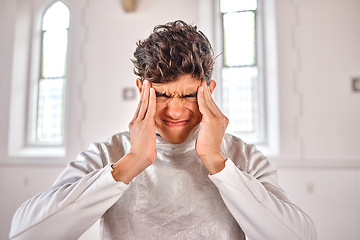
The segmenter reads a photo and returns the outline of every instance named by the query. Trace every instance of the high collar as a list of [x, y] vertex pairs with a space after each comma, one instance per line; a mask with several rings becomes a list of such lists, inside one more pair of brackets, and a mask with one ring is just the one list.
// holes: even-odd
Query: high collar
[[195, 145], [196, 141], [199, 131], [200, 126], [198, 126], [194, 133], [187, 138], [183, 143], [178, 144], [174, 144], [170, 143], [163, 138], [157, 133], [156, 136], [156, 146], [157, 150], [165, 151], [166, 152], [170, 152], [175, 155], [182, 154], [195, 149]]

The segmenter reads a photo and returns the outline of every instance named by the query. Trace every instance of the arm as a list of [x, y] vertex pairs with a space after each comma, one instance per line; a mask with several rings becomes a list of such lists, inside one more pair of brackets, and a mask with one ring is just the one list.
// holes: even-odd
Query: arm
[[226, 161], [226, 166], [221, 172], [209, 176], [210, 178], [218, 188], [221, 195], [226, 205], [245, 233], [251, 239], [316, 239], [316, 232], [313, 224], [310, 218], [299, 208], [291, 202], [279, 185], [277, 179], [277, 172], [270, 162], [253, 147], [250, 151], [253, 153], [249, 160], [251, 169], [248, 173], [239, 170], [230, 159]]
[[316, 237], [314, 226], [309, 217], [296, 206], [290, 202], [278, 183], [276, 170], [264, 156], [252, 146], [247, 149], [247, 155], [249, 162], [249, 172], [240, 171], [231, 160], [226, 160], [221, 153], [220, 146], [229, 120], [224, 116], [211, 97], [211, 93], [216, 86], [212, 80], [209, 87], [203, 82], [198, 91], [198, 101], [199, 109], [203, 116], [202, 122], [196, 144], [196, 151], [200, 159], [208, 170], [210, 174], [210, 178], [218, 188], [227, 207], [247, 236], [251, 239], [315, 239]]
[[13, 218], [9, 237], [12, 239], [38, 239], [40, 235], [44, 239], [76, 239], [99, 219], [107, 209], [113, 205], [127, 188], [128, 186], [123, 183], [118, 183], [112, 178], [110, 165], [103, 167], [97, 146], [93, 143], [88, 151], [81, 153], [75, 161], [69, 163], [52, 188], [33, 197], [20, 206]]
[[149, 166], [154, 163], [156, 156], [156, 130], [154, 117], [156, 112], [156, 99], [155, 90], [151, 87], [151, 83], [145, 80], [143, 85], [138, 78], [138, 83], [142, 85], [139, 88], [141, 91], [140, 102], [132, 120], [129, 125], [130, 135], [130, 143], [131, 145], [130, 152], [112, 166], [114, 169], [112, 174], [115, 180], [125, 182], [123, 183], [128, 183], [136, 176]]
[[[26, 202], [18, 209], [14, 216], [10, 233], [10, 239], [38, 239], [40, 235], [44, 239], [76, 239], [99, 219], [105, 212], [109, 208], [118, 200], [127, 188], [132, 179], [155, 161], [156, 157], [156, 133], [154, 119], [156, 108], [156, 101], [154, 89], [151, 89], [150, 83], [145, 81], [139, 104], [133, 119], [129, 125], [131, 147], [130, 152], [125, 155], [111, 167], [110, 165], [103, 167], [100, 155], [100, 151], [97, 145], [92, 145], [89, 151], [86, 151], [80, 154], [76, 161], [69, 163], [66, 169], [60, 176], [53, 187], [47, 191], [39, 194]], [[146, 148], [144, 148], [144, 142], [146, 142]]]

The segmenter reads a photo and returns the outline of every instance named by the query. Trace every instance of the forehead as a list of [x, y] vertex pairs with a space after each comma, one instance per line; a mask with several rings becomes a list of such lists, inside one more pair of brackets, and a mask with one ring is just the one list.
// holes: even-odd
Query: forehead
[[182, 75], [179, 77], [174, 81], [165, 83], [152, 83], [152, 87], [157, 91], [176, 92], [187, 92], [191, 91], [192, 92], [197, 91], [198, 87], [201, 85], [201, 80], [194, 78], [190, 75]]

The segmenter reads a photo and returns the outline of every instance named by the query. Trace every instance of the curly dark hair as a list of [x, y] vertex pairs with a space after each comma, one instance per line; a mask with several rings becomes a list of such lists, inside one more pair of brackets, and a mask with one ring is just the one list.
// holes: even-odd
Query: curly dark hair
[[209, 85], [212, 75], [214, 63], [213, 50], [209, 41], [205, 35], [195, 26], [190, 25], [180, 20], [161, 25], [155, 26], [152, 33], [147, 39], [141, 40], [137, 43], [137, 47], [134, 53], [135, 59], [132, 60], [135, 67], [134, 72], [142, 81], [146, 79], [155, 83], [163, 83], [175, 81], [178, 76], [185, 74], [189, 74], [193, 77], [200, 80], [205, 80]]

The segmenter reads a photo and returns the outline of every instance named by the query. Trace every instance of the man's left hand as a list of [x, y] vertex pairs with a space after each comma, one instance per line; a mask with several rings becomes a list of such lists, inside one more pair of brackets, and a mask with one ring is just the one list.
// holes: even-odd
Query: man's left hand
[[220, 151], [220, 147], [224, 134], [229, 122], [228, 118], [224, 115], [215, 103], [211, 96], [211, 92], [215, 87], [215, 83], [216, 82], [212, 81], [209, 88], [204, 80], [198, 90], [197, 98], [200, 111], [202, 115], [202, 122], [196, 143], [196, 150], [197, 154], [203, 163], [210, 173], [210, 174], [214, 174], [220, 171], [225, 167], [225, 163], [226, 159], [222, 155]]

